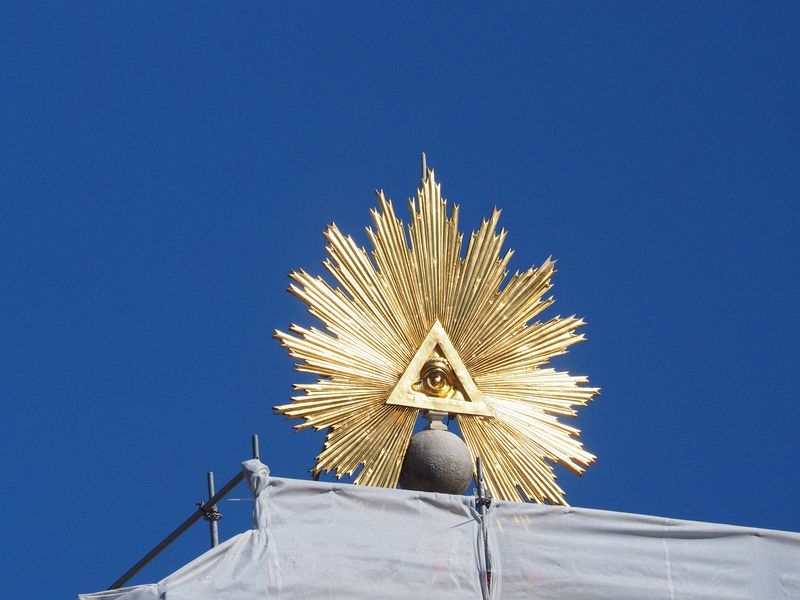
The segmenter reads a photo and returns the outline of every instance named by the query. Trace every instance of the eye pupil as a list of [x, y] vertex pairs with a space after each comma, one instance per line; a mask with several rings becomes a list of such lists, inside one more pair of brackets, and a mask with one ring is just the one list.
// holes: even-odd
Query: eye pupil
[[441, 366], [428, 364], [423, 371], [423, 375], [421, 383], [423, 390], [430, 394], [441, 397], [446, 397], [451, 392], [452, 388], [451, 378], [447, 370]]

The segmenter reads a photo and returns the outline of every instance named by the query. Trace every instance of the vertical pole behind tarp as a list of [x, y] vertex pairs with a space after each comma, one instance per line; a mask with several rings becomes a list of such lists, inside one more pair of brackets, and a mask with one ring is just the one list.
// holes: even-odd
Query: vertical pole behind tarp
[[485, 577], [481, 577], [481, 587], [485, 599], [488, 600], [492, 584], [492, 569], [491, 558], [489, 550], [488, 533], [488, 526], [486, 520], [486, 512], [491, 503], [488, 490], [485, 485], [483, 478], [481, 457], [476, 457], [476, 490], [477, 494], [476, 503], [476, 507], [479, 513], [485, 571]]
[[[219, 544], [218, 523], [217, 519], [211, 518], [213, 519], [209, 519], [210, 539], [210, 543], [212, 548], [217, 546]], [[210, 501], [214, 497], [215, 491], [214, 472], [208, 472], [207, 474], [208, 496]], [[216, 511], [216, 506], [211, 506], [209, 507], [215, 516], [220, 514]]]

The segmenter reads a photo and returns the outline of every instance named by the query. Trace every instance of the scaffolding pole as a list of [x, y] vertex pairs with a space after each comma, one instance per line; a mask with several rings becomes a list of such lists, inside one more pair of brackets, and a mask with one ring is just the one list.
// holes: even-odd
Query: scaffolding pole
[[[112, 584], [108, 589], [112, 590], [121, 588], [135, 575], [197, 521], [205, 517], [210, 508], [214, 507], [235, 487], [244, 479], [243, 471], [239, 471], [220, 491], [210, 497], [209, 501], [200, 505], [195, 512], [191, 515], [141, 559]], [[252, 438], [253, 458], [259, 459], [258, 436], [254, 434]], [[210, 479], [209, 492], [211, 492], [213, 483], [213, 473]]]
[[482, 461], [480, 457], [476, 457], [476, 507], [480, 516], [480, 525], [482, 541], [485, 574], [481, 581], [482, 594], [486, 600], [490, 597], [492, 582], [492, 565], [488, 537], [488, 525], [486, 521], [487, 508], [491, 505], [491, 498], [487, 487], [483, 479]]
[[214, 472], [207, 472], [207, 482], [209, 502], [205, 504], [199, 502], [199, 507], [204, 513], [204, 519], [209, 522], [210, 542], [211, 548], [215, 547], [219, 544], [218, 521], [222, 518], [222, 514], [218, 510], [216, 504], [212, 504], [212, 500], [215, 494]]

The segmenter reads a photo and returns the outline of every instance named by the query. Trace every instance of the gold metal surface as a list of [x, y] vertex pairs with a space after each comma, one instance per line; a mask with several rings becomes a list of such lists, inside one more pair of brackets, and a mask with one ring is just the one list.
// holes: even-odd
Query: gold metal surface
[[[404, 406], [452, 414], [464, 414], [489, 416], [493, 415], [441, 324], [437, 319], [434, 324], [386, 401], [390, 405]], [[449, 384], [454, 389], [452, 394], [442, 395], [437, 391], [426, 392], [423, 378], [425, 374], [424, 367], [429, 363], [434, 363], [437, 359], [429, 360], [434, 352], [442, 358], [452, 372], [453, 381]], [[415, 385], [417, 381], [422, 385]]]
[[292, 272], [290, 292], [308, 304], [310, 313], [321, 321], [325, 330], [292, 325], [287, 333], [276, 331], [275, 335], [298, 361], [297, 370], [318, 376], [316, 383], [296, 384], [295, 389], [304, 393], [274, 410], [292, 418], [306, 419], [295, 428], [329, 429], [313, 472], [333, 470], [337, 476], [351, 475], [362, 465], [354, 483], [394, 488], [419, 410], [430, 410], [454, 414], [473, 458], [482, 457], [485, 477], [494, 498], [566, 504], [550, 463], [560, 463], [578, 475], [596, 459], [576, 439], [579, 430], [560, 423], [557, 416], [575, 416], [575, 407], [585, 405], [600, 390], [584, 386], [588, 378], [544, 368], [550, 358], [565, 353], [569, 346], [585, 339], [574, 331], [585, 323], [575, 316], [530, 322], [554, 301], [543, 296], [550, 290], [555, 263], [548, 258], [541, 267], [515, 273], [503, 286], [512, 252], [500, 253], [507, 232], [495, 232], [501, 211], [495, 210], [472, 235], [462, 258], [462, 235], [458, 230], [458, 205], [453, 205], [449, 214], [432, 169], [423, 168], [422, 186], [415, 200], [408, 200], [412, 218], [407, 230], [382, 192], [377, 192], [380, 209], [371, 211], [374, 228], [366, 229], [373, 248], [370, 254], [331, 224], [325, 233], [329, 258], [323, 263], [338, 287], [302, 271]]

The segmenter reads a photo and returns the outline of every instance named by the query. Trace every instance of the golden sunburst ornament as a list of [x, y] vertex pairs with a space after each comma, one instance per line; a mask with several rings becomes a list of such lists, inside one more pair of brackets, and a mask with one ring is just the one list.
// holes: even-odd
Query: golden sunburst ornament
[[323, 263], [339, 287], [302, 271], [292, 272], [290, 292], [305, 302], [327, 331], [292, 325], [288, 334], [277, 330], [274, 334], [298, 361], [297, 370], [318, 375], [318, 382], [294, 386], [304, 394], [292, 398], [292, 403], [275, 407], [277, 413], [306, 420], [295, 428], [328, 429], [326, 441], [312, 472], [333, 471], [339, 477], [357, 472], [355, 484], [396, 487], [404, 457], [420, 410], [454, 415], [474, 461], [479, 456], [485, 463], [484, 476], [494, 498], [566, 504], [550, 463], [559, 463], [579, 475], [595, 459], [576, 438], [579, 431], [558, 421], [560, 415], [574, 416], [576, 406], [585, 406], [599, 389], [583, 386], [589, 379], [542, 367], [585, 337], [574, 333], [584, 322], [575, 316], [530, 322], [555, 300], [543, 297], [550, 289], [555, 263], [548, 258], [540, 267], [515, 273], [503, 287], [512, 250], [501, 254], [506, 231], [495, 232], [500, 214], [497, 208], [472, 236], [462, 257], [463, 235], [458, 230], [458, 204], [449, 210], [433, 171], [425, 167], [423, 158], [423, 179], [415, 200], [409, 199], [411, 221], [407, 229], [382, 191], [376, 192], [380, 207], [371, 211], [374, 228], [366, 228], [373, 248], [370, 254], [332, 224], [324, 233], [329, 258]]

